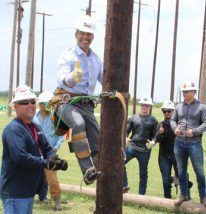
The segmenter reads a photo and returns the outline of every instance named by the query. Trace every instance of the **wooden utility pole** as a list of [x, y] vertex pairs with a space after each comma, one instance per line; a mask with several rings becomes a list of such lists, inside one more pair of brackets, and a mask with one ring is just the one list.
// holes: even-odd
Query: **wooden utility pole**
[[[14, 69], [15, 53], [15, 46], [16, 30], [16, 26], [17, 12], [18, 0], [15, 0], [14, 6], [14, 10], [13, 25], [12, 40], [11, 47], [10, 64], [10, 71], [9, 84], [8, 101], [8, 105], [11, 102], [13, 93], [13, 85]], [[12, 116], [11, 115], [12, 110], [11, 107], [8, 107], [8, 116]]]
[[138, 18], [137, 25], [137, 29], [136, 42], [136, 46], [135, 61], [135, 69], [134, 84], [134, 91], [133, 106], [133, 114], [137, 113], [136, 112], [136, 106], [137, 90], [137, 84], [138, 68], [138, 61], [139, 45], [139, 33], [140, 25], [141, 9], [141, 0], [139, 0]]
[[179, 3], [179, 0], [176, 0], [176, 4], [175, 17], [174, 32], [173, 41], [173, 50], [172, 61], [171, 78], [171, 83], [170, 96], [170, 100], [173, 101], [174, 101], [174, 92], [175, 76], [175, 70], [176, 54], [176, 50], [177, 36], [178, 20]]
[[[17, 12], [18, 10], [18, 15], [17, 22], [18, 20], [17, 41], [17, 69], [16, 82], [16, 86], [20, 85], [19, 84], [20, 76], [19, 78], [20, 74], [20, 48], [22, 36], [21, 22], [23, 17], [23, 14], [24, 10], [21, 4], [23, 2], [19, 0], [18, 3], [18, 7]], [[26, 2], [28, 1], [23, 1]]]
[[42, 15], [43, 18], [42, 22], [43, 20], [42, 25], [42, 51], [41, 66], [41, 73], [40, 88], [40, 92], [44, 91], [43, 90], [43, 80], [44, 68], [43, 70], [44, 64], [44, 44], [45, 38], [44, 40], [45, 36], [45, 16], [53, 16], [50, 14], [38, 12], [36, 13]]
[[[203, 66], [202, 60], [203, 62], [203, 56], [204, 46], [205, 38], [206, 24], [206, 1], [205, 3], [205, 7], [204, 16], [203, 29], [202, 42], [201, 57], [200, 65], [199, 80], [199, 86], [200, 88], [201, 81], [202, 77], [201, 79], [202, 73], [201, 75], [202, 69], [202, 64]], [[198, 95], [199, 99], [200, 97], [199, 98], [200, 92]]]
[[[125, 116], [123, 108], [120, 102], [117, 98], [110, 98], [106, 97], [102, 99], [101, 112], [100, 148], [98, 166], [98, 170], [102, 172], [97, 182], [96, 214], [122, 214], [122, 193], [123, 185], [124, 163], [124, 157], [123, 152], [126, 133], [125, 129], [124, 116]], [[105, 41], [104, 62], [104, 70], [103, 91], [108, 92], [115, 90], [128, 95], [129, 87], [130, 60], [131, 42], [132, 26], [133, 4], [133, 0], [107, 0], [107, 10], [106, 33]], [[124, 28], [124, 33], [121, 32]], [[128, 105], [128, 100], [125, 101]]]
[[154, 88], [155, 80], [156, 66], [157, 50], [158, 45], [158, 41], [159, 27], [160, 10], [161, 1], [162, 0], [158, 0], [158, 5], [157, 20], [156, 32], [155, 47], [154, 52], [153, 67], [152, 79], [151, 94], [151, 98], [154, 99]]
[[33, 59], [34, 47], [35, 33], [35, 29], [36, 11], [36, 0], [31, 0], [31, 4], [30, 21], [29, 38], [28, 47], [27, 58], [26, 75], [26, 79], [25, 81], [26, 85], [30, 86], [31, 88], [32, 82], [32, 67]]
[[91, 10], [92, 0], [89, 0], [89, 5], [87, 9], [86, 10], [86, 15], [92, 16], [91, 15]]
[[206, 31], [203, 33], [205, 33], [204, 38], [204, 45], [203, 54], [201, 70], [200, 88], [199, 93], [199, 99], [202, 103], [206, 104]]

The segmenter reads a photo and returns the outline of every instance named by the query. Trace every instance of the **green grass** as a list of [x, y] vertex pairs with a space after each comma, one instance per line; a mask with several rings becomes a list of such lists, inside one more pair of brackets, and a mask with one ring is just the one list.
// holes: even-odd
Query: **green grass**
[[[93, 213], [92, 210], [95, 210], [95, 198], [87, 196], [83, 194], [71, 193], [62, 193], [63, 202], [63, 206], [64, 210], [56, 213], [63, 213], [61, 214], [71, 213], [72, 214]], [[69, 153], [67, 142], [65, 141], [59, 151], [59, 156], [67, 160], [69, 166], [67, 172], [59, 171], [58, 175], [60, 183], [69, 184], [80, 185], [82, 180], [82, 175], [76, 159], [73, 153]], [[146, 195], [152, 196], [163, 197], [163, 193], [162, 182], [158, 164], [158, 146], [155, 146], [152, 151], [150, 160], [149, 165], [148, 185]], [[142, 213], [146, 214], [175, 213], [173, 211], [162, 209], [145, 207], [127, 203], [123, 205], [123, 213], [125, 214]], [[130, 193], [138, 193], [139, 173], [139, 168], [136, 159], [134, 159], [127, 164], [127, 168], [129, 183], [130, 189], [131, 187]], [[38, 203], [37, 198], [35, 198], [34, 209], [34, 214], [49, 214], [54, 212], [53, 207], [53, 202], [51, 199], [48, 205]], [[199, 202], [199, 200], [195, 175], [190, 162], [189, 165], [189, 169], [190, 179], [194, 184], [191, 190], [191, 197], [194, 202]], [[3, 127], [13, 118], [8, 118], [6, 112], [0, 111], [0, 133], [1, 135]], [[162, 119], [161, 109], [153, 107], [153, 115], [160, 120]], [[174, 186], [172, 191], [173, 198], [176, 198], [176, 190]], [[4, 213], [2, 207], [0, 204], [0, 213]], [[2, 154], [2, 144], [0, 144], [0, 154]], [[132, 105], [129, 109], [130, 115], [132, 111]], [[206, 150], [205, 143], [204, 142], [204, 154]], [[93, 184], [89, 187], [95, 187], [95, 184]], [[95, 112], [99, 112], [99, 106], [97, 111]], [[84, 182], [82, 186], [86, 186]], [[203, 141], [205, 142], [205, 135]], [[99, 120], [99, 115], [97, 119]]]

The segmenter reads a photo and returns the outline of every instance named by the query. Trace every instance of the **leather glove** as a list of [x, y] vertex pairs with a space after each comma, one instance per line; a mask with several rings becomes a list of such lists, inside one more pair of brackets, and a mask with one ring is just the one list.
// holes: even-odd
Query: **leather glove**
[[68, 166], [67, 161], [65, 160], [63, 160], [59, 158], [55, 159], [55, 160], [51, 158], [49, 158], [48, 160], [47, 158], [47, 163], [45, 168], [49, 170], [54, 170], [52, 171], [59, 170], [63, 170], [63, 171], [67, 170]]
[[68, 165], [67, 161], [59, 158], [57, 158], [55, 162], [56, 162], [56, 166], [61, 167], [58, 169], [65, 171], [67, 170], [68, 166]]
[[75, 83], [81, 82], [80, 81], [83, 75], [83, 72], [80, 66], [80, 61], [76, 61], [74, 71], [73, 69], [72, 75]]
[[155, 145], [155, 141], [151, 140], [153, 141], [148, 140], [147, 141], [146, 145], [147, 149], [152, 149]]
[[50, 158], [46, 160], [46, 164], [45, 168], [49, 170], [57, 170], [56, 161], [54, 159]]

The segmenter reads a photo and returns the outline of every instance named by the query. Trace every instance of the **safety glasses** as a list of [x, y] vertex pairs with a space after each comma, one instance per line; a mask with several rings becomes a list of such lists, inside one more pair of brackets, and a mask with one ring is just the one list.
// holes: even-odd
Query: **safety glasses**
[[41, 102], [38, 104], [46, 105], [49, 103], [47, 102]]
[[161, 111], [165, 114], [166, 113], [171, 113], [173, 111], [171, 110], [163, 110]]
[[150, 107], [150, 105], [144, 104], [140, 104], [141, 106], [146, 107]]
[[17, 102], [17, 104], [22, 105], [26, 105], [30, 104], [35, 105], [36, 104], [36, 100], [32, 99], [33, 100], [22, 100]]
[[191, 90], [187, 90], [189, 91], [182, 91], [182, 93], [188, 93], [193, 91]]

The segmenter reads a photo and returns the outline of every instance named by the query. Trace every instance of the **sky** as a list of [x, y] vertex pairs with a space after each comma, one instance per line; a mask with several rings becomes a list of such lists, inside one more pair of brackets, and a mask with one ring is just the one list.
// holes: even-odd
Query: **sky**
[[[45, 40], [44, 63], [44, 71], [43, 90], [49, 90], [54, 91], [57, 85], [56, 76], [58, 59], [61, 53], [68, 47], [76, 43], [74, 24], [79, 17], [85, 14], [85, 10], [88, 6], [89, 0], [80, 0], [76, 1], [62, 0], [37, 0], [37, 12], [43, 12], [53, 15], [45, 17]], [[175, 98], [178, 89], [184, 81], [192, 80], [198, 83], [199, 79], [200, 62], [202, 43], [203, 24], [204, 18], [205, 1], [201, 0], [181, 0], [179, 3], [179, 14], [177, 38], [175, 80]], [[172, 58], [175, 8], [176, 0], [163, 0], [161, 3], [161, 8], [159, 28], [159, 38], [157, 54], [156, 71], [154, 94], [154, 101], [159, 102], [169, 100], [170, 94], [170, 85]], [[138, 73], [137, 90], [137, 98], [150, 93], [151, 89], [152, 74], [154, 51], [158, 0], [142, 0], [142, 2], [148, 6], [142, 5], [141, 10], [139, 45]], [[10, 0], [0, 0], [0, 79], [2, 79], [0, 86], [0, 91], [8, 90], [9, 84], [10, 61], [14, 6]], [[96, 21], [97, 31], [91, 47], [100, 57], [103, 61], [105, 30], [107, 4], [107, 0], [92, 0], [92, 15]], [[21, 24], [23, 31], [21, 47], [20, 66], [20, 84], [25, 84], [25, 74], [27, 58], [29, 29], [30, 13], [30, 3], [23, 3], [24, 15]], [[34, 65], [34, 90], [39, 92], [40, 88], [41, 59], [42, 47], [42, 15], [36, 15], [36, 29]], [[138, 4], [134, 3], [132, 40], [130, 72], [130, 85], [129, 92], [133, 97], [134, 87], [135, 57], [136, 40], [138, 13]], [[100, 93], [102, 85], [98, 84], [94, 93]], [[14, 89], [16, 85], [16, 62], [14, 72], [15, 72]]]

